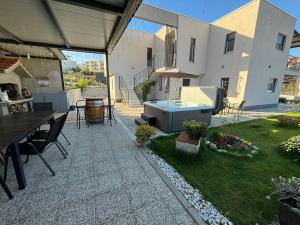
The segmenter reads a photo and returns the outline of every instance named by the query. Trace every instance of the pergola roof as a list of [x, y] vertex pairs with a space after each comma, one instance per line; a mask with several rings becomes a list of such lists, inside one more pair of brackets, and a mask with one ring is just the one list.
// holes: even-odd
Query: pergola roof
[[300, 47], [300, 36], [299, 32], [295, 30], [294, 33], [292, 41], [291, 48]]
[[0, 43], [10, 43], [20, 45], [38, 46], [46, 48], [71, 50], [91, 52], [105, 52], [110, 53], [118, 41], [142, 1], [143, 0], [86, 0], [84, 1], [78, 0], [1, 0], [0, 15]]

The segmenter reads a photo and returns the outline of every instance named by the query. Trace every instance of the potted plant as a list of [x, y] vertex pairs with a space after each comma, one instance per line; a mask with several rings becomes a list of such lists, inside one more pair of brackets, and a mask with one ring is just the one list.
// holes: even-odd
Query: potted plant
[[182, 125], [185, 131], [181, 132], [179, 136], [176, 139], [176, 149], [186, 152], [196, 154], [198, 154], [201, 141], [206, 136], [207, 132], [207, 123], [198, 121], [196, 120], [185, 120]]
[[300, 223], [300, 195], [295, 195], [289, 197], [283, 198], [279, 200], [279, 205], [278, 216], [280, 225], [299, 225]]
[[154, 135], [155, 133], [155, 128], [153, 126], [147, 125], [138, 125], [135, 131], [136, 139], [137, 143], [141, 146], [144, 146], [144, 143], [150, 139], [150, 137]]

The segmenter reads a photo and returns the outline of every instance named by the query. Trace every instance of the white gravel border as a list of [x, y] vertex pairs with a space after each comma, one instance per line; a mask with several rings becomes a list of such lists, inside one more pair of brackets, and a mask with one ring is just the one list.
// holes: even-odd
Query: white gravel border
[[231, 221], [220, 213], [212, 204], [204, 199], [199, 190], [195, 189], [187, 182], [185, 180], [178, 172], [163, 159], [157, 155], [149, 148], [145, 147], [146, 151], [157, 164], [161, 169], [184, 196], [194, 207], [197, 210], [204, 221], [211, 225], [234, 225]]

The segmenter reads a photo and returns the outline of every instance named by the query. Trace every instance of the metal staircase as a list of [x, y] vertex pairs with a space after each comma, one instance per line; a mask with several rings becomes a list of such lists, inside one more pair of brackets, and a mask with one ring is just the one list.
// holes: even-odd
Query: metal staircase
[[136, 94], [134, 90], [129, 88], [128, 87], [123, 77], [121, 76], [119, 76], [119, 88], [121, 92], [122, 96], [122, 99], [124, 103], [128, 105], [128, 106], [133, 108], [134, 107], [140, 107], [141, 105], [141, 103]]
[[123, 102], [129, 106], [130, 107], [140, 107], [143, 101], [142, 98], [141, 93], [139, 89], [139, 85], [144, 82], [150, 79], [151, 75], [154, 71], [154, 57], [149, 64], [150, 66], [139, 72], [134, 75], [133, 83], [127, 84], [122, 76], [119, 76], [119, 87], [122, 94], [123, 100]]

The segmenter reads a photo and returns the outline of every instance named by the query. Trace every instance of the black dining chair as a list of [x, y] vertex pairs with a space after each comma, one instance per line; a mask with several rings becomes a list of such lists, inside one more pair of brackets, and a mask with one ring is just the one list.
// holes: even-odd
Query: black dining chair
[[1, 175], [0, 178], [0, 184], [5, 192], [9, 199], [12, 199], [13, 197], [13, 196], [5, 182], [3, 178], [2, 177]]
[[[49, 130], [36, 130], [32, 135], [28, 137], [28, 140], [36, 140], [34, 141], [42, 140], [46, 140], [49, 133]], [[68, 111], [64, 115], [64, 119], [61, 124], [60, 131], [61, 134], [64, 126], [68, 116], [69, 112], [73, 110], [73, 109], [71, 106]], [[58, 144], [62, 149], [67, 156], [69, 154], [60, 142], [57, 136], [57, 139], [52, 143]], [[69, 144], [70, 146], [70, 142], [68, 142]]]
[[[80, 99], [79, 101], [78, 99], [75, 106], [77, 114], [76, 117], [76, 123], [78, 127], [79, 130], [81, 126], [81, 123], [80, 125], [81, 120], [85, 120], [87, 126], [89, 126], [89, 123], [86, 116], [86, 100]], [[84, 116], [85, 117], [81, 118], [81, 112], [83, 112]]]
[[[61, 147], [57, 142], [57, 139], [60, 133], [63, 126], [61, 125], [65, 122], [66, 116], [67, 115], [64, 115], [60, 117], [54, 120], [54, 121], [51, 125], [46, 140], [27, 140], [26, 142], [20, 143], [18, 144], [20, 153], [22, 155], [27, 155], [25, 156], [34, 155], [38, 155], [38, 156], [43, 162], [49, 170], [54, 177], [55, 173], [51, 167], [41, 154], [47, 149], [50, 144], [54, 143], [57, 147], [65, 159], [66, 155]], [[10, 156], [10, 152], [9, 150], [5, 159], [4, 172], [4, 180], [6, 180], [7, 176], [8, 157]], [[10, 149], [9, 147], [8, 150]]]
[[[114, 114], [115, 100], [113, 99], [111, 99], [111, 104], [109, 105], [107, 101], [104, 106], [105, 106], [106, 110], [106, 116], [105, 116], [109, 121], [109, 107], [111, 107], [111, 114], [113, 121], [114, 119], [115, 124], [117, 124], [117, 122]], [[111, 125], [111, 121], [110, 119], [110, 123]]]
[[[33, 107], [34, 111], [53, 111], [53, 106], [52, 102], [34, 102]], [[61, 132], [61, 134], [64, 138], [68, 144], [69, 146], [70, 144], [70, 142], [69, 141], [63, 132]]]
[[51, 111], [53, 110], [53, 106], [52, 102], [34, 102], [33, 105], [33, 110], [36, 111]]

